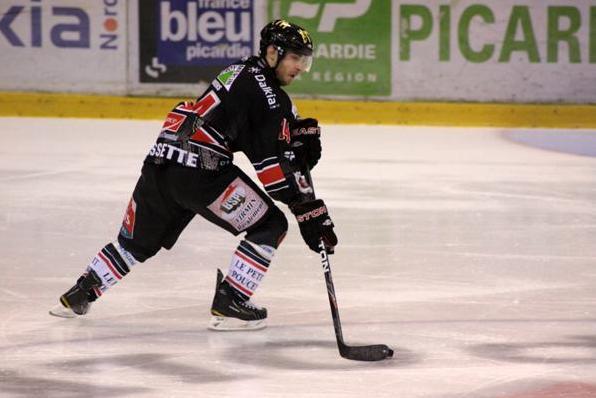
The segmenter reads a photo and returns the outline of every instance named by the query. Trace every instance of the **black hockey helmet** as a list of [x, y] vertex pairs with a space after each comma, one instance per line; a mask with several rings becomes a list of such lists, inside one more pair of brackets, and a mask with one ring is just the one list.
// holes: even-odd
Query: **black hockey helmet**
[[268, 45], [274, 45], [277, 49], [279, 56], [278, 63], [283, 57], [288, 50], [299, 55], [304, 56], [307, 64], [307, 70], [310, 69], [310, 64], [312, 63], [313, 45], [312, 39], [308, 31], [301, 27], [295, 24], [282, 19], [278, 19], [267, 24], [260, 32], [260, 56], [265, 57]]

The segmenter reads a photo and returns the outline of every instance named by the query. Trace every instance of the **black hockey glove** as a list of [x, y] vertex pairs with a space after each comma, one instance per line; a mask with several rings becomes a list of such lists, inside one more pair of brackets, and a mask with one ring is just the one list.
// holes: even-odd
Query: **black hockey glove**
[[319, 243], [322, 238], [329, 254], [333, 253], [338, 241], [337, 237], [333, 230], [334, 225], [328, 214], [327, 209], [322, 199], [317, 199], [312, 201], [300, 203], [292, 206], [291, 210], [297, 219], [301, 234], [308, 247], [315, 252], [319, 253]]
[[321, 156], [322, 148], [320, 138], [320, 128], [316, 119], [312, 118], [307, 118], [305, 119], [297, 119], [291, 126], [291, 136], [292, 148], [299, 162], [310, 169], [312, 169], [318, 162]]

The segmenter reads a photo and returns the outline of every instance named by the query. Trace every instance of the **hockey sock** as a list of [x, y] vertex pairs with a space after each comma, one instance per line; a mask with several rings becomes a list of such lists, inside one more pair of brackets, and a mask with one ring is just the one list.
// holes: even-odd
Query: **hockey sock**
[[248, 300], [256, 290], [266, 274], [267, 270], [275, 251], [275, 248], [265, 245], [258, 245], [247, 240], [242, 240], [234, 253], [227, 275], [225, 279], [239, 294], [243, 299]]
[[101, 280], [102, 284], [98, 287], [94, 287], [89, 293], [90, 301], [94, 301], [98, 297], [102, 295], [106, 290], [114, 285], [130, 272], [130, 269], [136, 262], [135, 258], [116, 241], [108, 244], [102, 248], [92, 260], [87, 269], [94, 271]]

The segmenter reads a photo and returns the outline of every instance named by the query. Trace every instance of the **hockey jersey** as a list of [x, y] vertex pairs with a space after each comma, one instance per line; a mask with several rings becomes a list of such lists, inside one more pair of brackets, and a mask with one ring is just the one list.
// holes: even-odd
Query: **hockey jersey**
[[273, 198], [288, 204], [299, 199], [301, 194], [299, 173], [291, 150], [290, 126], [296, 119], [296, 113], [290, 98], [280, 85], [273, 71], [261, 57], [251, 57], [229, 66], [219, 73], [195, 103], [181, 103], [168, 114], [156, 143], [145, 160], [155, 163], [175, 162], [184, 166], [213, 170], [231, 163], [234, 152], [241, 151], [248, 157], [267, 193]]

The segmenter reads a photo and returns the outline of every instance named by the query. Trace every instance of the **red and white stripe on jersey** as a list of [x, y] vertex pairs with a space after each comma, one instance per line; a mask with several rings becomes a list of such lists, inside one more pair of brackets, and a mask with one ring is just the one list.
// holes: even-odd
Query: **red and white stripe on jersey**
[[214, 91], [209, 91], [204, 97], [199, 100], [195, 106], [194, 111], [200, 116], [204, 116], [207, 114], [221, 103], [220, 99]]
[[192, 102], [185, 102], [176, 107], [177, 110], [181, 110], [187, 112], [192, 112], [197, 114], [200, 116], [204, 116], [212, 110], [221, 103], [221, 100], [214, 91], [209, 91], [208, 93], [198, 100], [196, 104]]
[[196, 130], [194, 134], [189, 138], [194, 141], [201, 142], [213, 145], [223, 149], [227, 151], [228, 149], [212, 136], [205, 128], [201, 127], [200, 128]]
[[257, 173], [259, 179], [265, 188], [272, 188], [273, 185], [279, 184], [285, 182], [285, 176], [283, 171], [278, 161], [277, 157], [270, 157], [258, 163], [252, 163]]
[[285, 179], [284, 173], [279, 164], [276, 164], [263, 169], [259, 172], [256, 173], [259, 179], [263, 184], [266, 188], [267, 187], [284, 181]]

